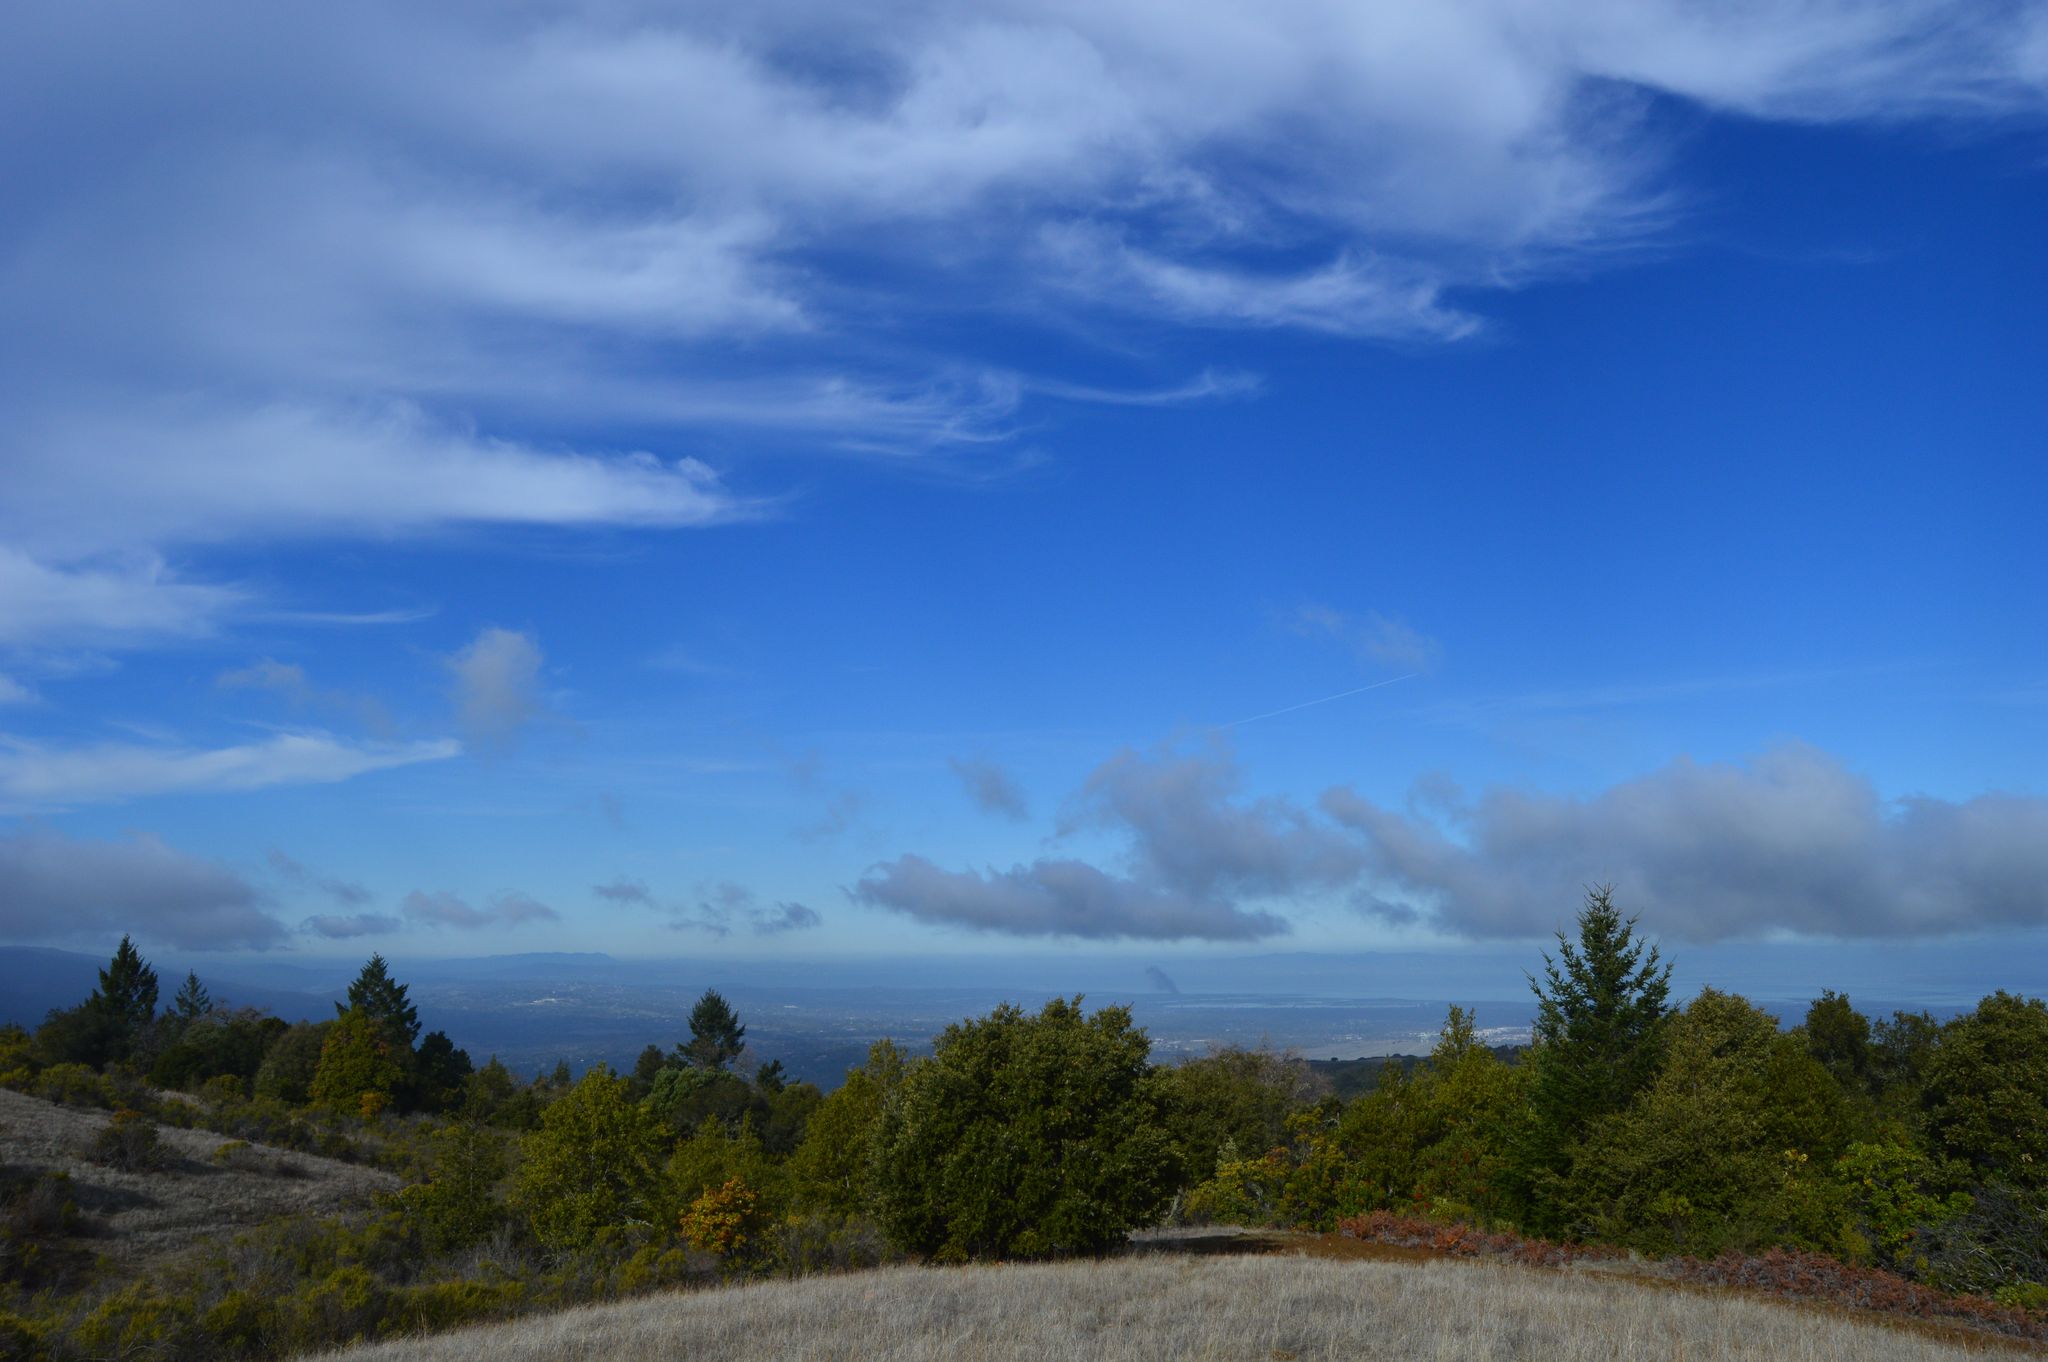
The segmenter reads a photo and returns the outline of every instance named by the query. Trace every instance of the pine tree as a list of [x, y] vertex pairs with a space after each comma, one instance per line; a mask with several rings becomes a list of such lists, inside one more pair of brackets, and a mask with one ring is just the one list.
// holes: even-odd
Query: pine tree
[[689, 1018], [690, 1040], [677, 1047], [678, 1056], [687, 1064], [701, 1069], [722, 1071], [743, 1052], [745, 1030], [729, 1003], [717, 991], [707, 989], [695, 1005]]
[[338, 1018], [351, 1010], [357, 1010], [391, 1028], [395, 1039], [402, 1038], [404, 1048], [410, 1053], [419, 1036], [420, 1028], [416, 1007], [409, 1002], [407, 986], [392, 980], [382, 954], [373, 954], [348, 989], [346, 1005], [335, 1004]]
[[210, 1012], [213, 1005], [209, 993], [194, 972], [188, 971], [188, 978], [181, 987], [172, 1004], [172, 1011], [180, 1023], [187, 1025]]
[[103, 1062], [129, 1059], [145, 1028], [154, 1020], [158, 995], [158, 977], [125, 933], [107, 968], [99, 970], [99, 986], [83, 1007], [102, 1037]]
[[1537, 1001], [1529, 1096], [1531, 1121], [1511, 1179], [1525, 1231], [1544, 1234], [1559, 1228], [1544, 1190], [1568, 1169], [1572, 1146], [1594, 1122], [1625, 1107], [1652, 1079], [1661, 1058], [1665, 1019], [1669, 1016], [1669, 964], [1661, 962], [1657, 948], [1635, 939], [1635, 917], [1624, 919], [1613, 905], [1611, 887], [1591, 889], [1578, 919], [1577, 945], [1558, 932], [1558, 959], [1544, 954], [1544, 980], [1530, 979]]

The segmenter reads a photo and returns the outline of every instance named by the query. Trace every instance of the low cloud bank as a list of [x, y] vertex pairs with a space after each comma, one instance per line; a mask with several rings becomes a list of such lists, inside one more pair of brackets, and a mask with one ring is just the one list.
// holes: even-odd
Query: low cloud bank
[[1924, 937], [2048, 925], [2048, 799], [1994, 792], [1958, 801], [1920, 795], [1887, 798], [1835, 756], [1801, 744], [1782, 745], [1743, 762], [1701, 763], [1685, 759], [1584, 797], [1495, 786], [1470, 799], [1440, 777], [1421, 782], [1404, 808], [1383, 807], [1346, 786], [1327, 789], [1311, 807], [1280, 797], [1244, 799], [1229, 752], [1215, 743], [1194, 752], [1122, 750], [1095, 770], [1068, 804], [1058, 835], [1103, 834], [1122, 844], [1110, 869], [1077, 857], [1043, 857], [1007, 868], [947, 868], [915, 853], [875, 866], [847, 892], [853, 900], [930, 923], [1011, 935], [1109, 939], [1251, 941], [1288, 933], [1287, 905], [1344, 903], [1382, 920], [1471, 939], [1541, 937], [1570, 921], [1588, 885], [1605, 882], [1650, 931], [1698, 944], [1782, 933], [1838, 938]]

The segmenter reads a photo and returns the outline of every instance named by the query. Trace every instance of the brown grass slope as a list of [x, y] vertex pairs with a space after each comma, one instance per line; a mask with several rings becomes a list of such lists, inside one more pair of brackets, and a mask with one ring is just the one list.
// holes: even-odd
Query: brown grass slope
[[100, 1166], [86, 1157], [96, 1136], [111, 1118], [106, 1111], [64, 1106], [0, 1088], [0, 1161], [16, 1168], [68, 1172], [74, 1184], [74, 1198], [86, 1218], [82, 1243], [123, 1269], [140, 1270], [209, 1238], [300, 1212], [327, 1213], [366, 1207], [374, 1191], [395, 1189], [398, 1179], [380, 1171], [252, 1143], [226, 1164], [212, 1157], [229, 1138], [213, 1131], [160, 1128], [159, 1138], [174, 1159], [162, 1172], [126, 1172]]
[[1279, 1362], [1345, 1359], [1540, 1359], [1544, 1362], [1688, 1359], [1692, 1362], [1908, 1362], [1986, 1357], [1985, 1350], [1860, 1319], [1733, 1294], [1681, 1292], [1596, 1272], [1550, 1271], [1470, 1261], [1336, 1261], [1295, 1256], [1201, 1256], [1160, 1254], [1101, 1262], [933, 1270], [905, 1268], [655, 1297], [331, 1354], [328, 1362], [661, 1362], [671, 1359], [962, 1362], [1084, 1358], [1115, 1362]]

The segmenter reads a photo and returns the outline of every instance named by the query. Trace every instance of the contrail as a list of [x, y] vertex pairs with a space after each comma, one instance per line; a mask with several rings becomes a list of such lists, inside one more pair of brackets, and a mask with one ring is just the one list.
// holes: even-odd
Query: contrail
[[1313, 707], [1384, 687], [1419, 676], [1420, 672], [1411, 672], [1403, 675], [1275, 710], [1222, 724], [1221, 728], [1228, 729]]

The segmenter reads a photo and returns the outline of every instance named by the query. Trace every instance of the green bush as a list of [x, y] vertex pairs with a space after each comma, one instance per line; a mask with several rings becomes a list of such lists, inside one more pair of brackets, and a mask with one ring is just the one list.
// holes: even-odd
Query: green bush
[[1051, 1000], [1035, 1018], [1007, 1003], [985, 1018], [953, 1025], [938, 1039], [934, 1056], [909, 1068], [899, 1098], [885, 1111], [878, 1163], [881, 1222], [894, 1243], [910, 1252], [937, 1259], [1028, 1258], [1104, 1251], [1159, 1215], [1180, 1175], [1165, 1119], [1165, 1087], [1148, 1062], [1149, 1040], [1124, 1007], [1107, 1007], [1087, 1017], [1078, 1000]]
[[165, 1292], [149, 1282], [136, 1282], [108, 1297], [81, 1319], [70, 1331], [69, 1343], [90, 1357], [133, 1358], [174, 1357], [203, 1355], [205, 1342], [193, 1301], [184, 1296]]
[[36, 1077], [33, 1089], [34, 1095], [47, 1100], [73, 1106], [109, 1106], [108, 1087], [95, 1070], [82, 1063], [58, 1063], [43, 1069]]
[[566, 1250], [587, 1246], [606, 1228], [637, 1222], [645, 1225], [657, 1214], [663, 1130], [653, 1116], [632, 1098], [632, 1084], [600, 1064], [543, 1113], [541, 1129], [526, 1138], [517, 1191], [536, 1237], [551, 1249]]
[[162, 1143], [156, 1124], [140, 1112], [126, 1109], [116, 1112], [95, 1138], [87, 1155], [92, 1161], [124, 1172], [155, 1172], [169, 1168], [176, 1161], [173, 1152]]
[[78, 1231], [80, 1222], [72, 1181], [67, 1173], [0, 1168], [0, 1282], [31, 1288], [55, 1285], [78, 1268], [77, 1254], [65, 1255], [61, 1242]]

